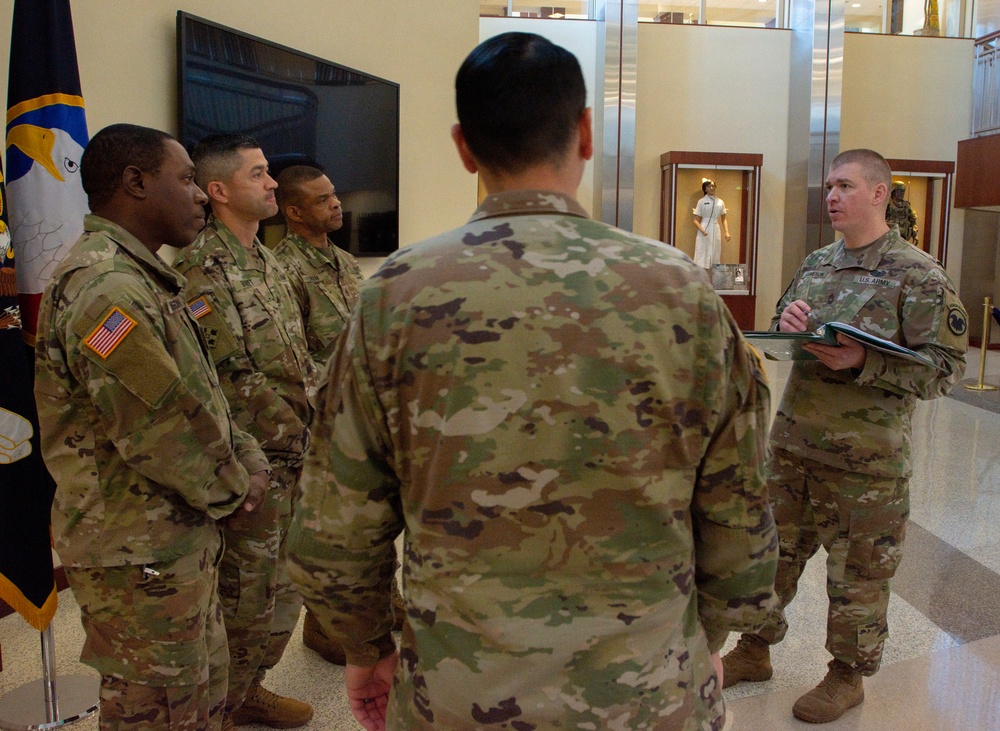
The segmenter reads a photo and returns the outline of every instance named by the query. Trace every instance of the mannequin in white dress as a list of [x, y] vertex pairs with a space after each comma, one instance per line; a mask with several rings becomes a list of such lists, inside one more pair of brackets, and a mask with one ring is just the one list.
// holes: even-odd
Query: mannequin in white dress
[[720, 262], [722, 238], [724, 234], [726, 242], [730, 240], [730, 234], [726, 217], [726, 210], [723, 200], [715, 196], [716, 186], [712, 180], [704, 179], [702, 185], [703, 196], [698, 202], [694, 210], [694, 223], [697, 229], [694, 258], [696, 264], [709, 270]]

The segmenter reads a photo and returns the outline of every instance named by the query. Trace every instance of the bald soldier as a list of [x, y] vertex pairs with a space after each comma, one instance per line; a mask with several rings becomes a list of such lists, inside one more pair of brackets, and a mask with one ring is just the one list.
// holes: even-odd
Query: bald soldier
[[904, 240], [885, 220], [892, 175], [885, 159], [870, 149], [845, 150], [832, 161], [826, 183], [829, 217], [842, 238], [807, 257], [777, 305], [770, 329], [798, 333], [832, 321], [847, 323], [920, 353], [936, 366], [915, 363], [867, 349], [845, 335], [838, 335], [839, 346], [805, 345], [818, 359], [795, 362], [770, 434], [769, 493], [780, 538], [780, 558], [775, 587], [781, 602], [760, 632], [744, 634], [735, 649], [724, 657], [726, 685], [772, 677], [769, 646], [782, 640], [787, 630], [785, 609], [795, 596], [798, 580], [807, 562], [822, 544], [827, 552], [827, 590], [829, 598], [826, 647], [832, 656], [824, 680], [794, 703], [793, 714], [807, 723], [831, 722], [864, 700], [863, 677], [877, 673], [888, 631], [889, 582], [900, 563], [909, 508], [908, 484], [911, 471], [911, 419], [917, 400], [942, 396], [963, 376], [967, 346], [967, 315], [947, 274], [935, 260]]
[[217, 589], [217, 573], [222, 547], [220, 519], [236, 528], [262, 504], [267, 484], [267, 461], [254, 439], [234, 425], [195, 316], [182, 296], [186, 280], [154, 254], [162, 246], [187, 247], [204, 223], [205, 195], [194, 182], [194, 166], [181, 145], [164, 132], [120, 123], [95, 134], [82, 156], [80, 173], [92, 213], [85, 218], [85, 232], [53, 274], [40, 305], [35, 385], [43, 457], [57, 485], [52, 511], [53, 540], [80, 608], [86, 639], [80, 660], [101, 672], [100, 729], [164, 729], [190, 731], [221, 728], [227, 681], [228, 653]]
[[[590, 220], [574, 196], [594, 147], [582, 73], [574, 55], [536, 35], [509, 32], [482, 43], [465, 61], [456, 78], [458, 120], [452, 132], [464, 167], [479, 174], [490, 194], [465, 226], [394, 253], [362, 287], [360, 300], [334, 356], [292, 528], [290, 569], [310, 609], [346, 650], [345, 682], [351, 710], [366, 729], [578, 728], [721, 729], [725, 720], [720, 678], [712, 661], [731, 629], [757, 627], [769, 610], [777, 544], [761, 471], [769, 398], [762, 371], [702, 269], [671, 247]], [[394, 540], [405, 524], [403, 584], [407, 613], [399, 652], [392, 639], [389, 588], [394, 571]]]

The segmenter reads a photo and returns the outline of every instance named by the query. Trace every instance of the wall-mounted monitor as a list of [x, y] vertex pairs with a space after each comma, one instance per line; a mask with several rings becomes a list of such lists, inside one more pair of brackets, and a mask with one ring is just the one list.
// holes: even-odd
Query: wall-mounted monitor
[[384, 256], [398, 248], [399, 85], [220, 25], [180, 11], [177, 16], [179, 91], [179, 138], [189, 151], [200, 138], [212, 133], [239, 132], [250, 134], [260, 142], [274, 176], [289, 165], [308, 164], [321, 168], [333, 182], [344, 208], [344, 226], [330, 236], [334, 243], [358, 256]]

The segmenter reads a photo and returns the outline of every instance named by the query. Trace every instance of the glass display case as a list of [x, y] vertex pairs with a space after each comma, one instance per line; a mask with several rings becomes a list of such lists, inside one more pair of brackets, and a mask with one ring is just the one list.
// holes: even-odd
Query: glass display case
[[670, 151], [661, 155], [661, 187], [660, 240], [685, 252], [708, 270], [714, 286], [726, 303], [741, 328], [753, 330], [755, 325], [757, 248], [759, 207], [759, 182], [763, 156], [759, 154], [679, 151]]
[[[955, 168], [955, 162], [926, 160], [886, 159], [892, 171], [893, 188], [897, 190], [897, 201], [891, 201], [887, 213], [887, 222], [892, 224], [900, 220], [903, 235], [915, 245], [938, 260], [943, 266], [947, 264], [948, 242], [948, 232], [950, 221], [952, 181]], [[908, 236], [905, 211], [911, 212], [915, 221], [915, 234]]]

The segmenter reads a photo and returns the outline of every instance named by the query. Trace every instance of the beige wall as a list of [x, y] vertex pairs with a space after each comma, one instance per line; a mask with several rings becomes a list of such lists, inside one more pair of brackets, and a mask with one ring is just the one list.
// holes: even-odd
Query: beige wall
[[[945, 161], [956, 161], [958, 141], [970, 137], [972, 97], [973, 41], [968, 39], [929, 38], [858, 34], [845, 34], [841, 150], [867, 146], [878, 151], [888, 158]], [[952, 209], [948, 242], [947, 269], [956, 285], [960, 286], [965, 214], [962, 209]]]
[[783, 243], [790, 50], [791, 33], [783, 31], [677, 25], [639, 24], [634, 228], [637, 233], [658, 239], [660, 207], [660, 154], [671, 151], [762, 153], [756, 325], [764, 328], [786, 283], [781, 280], [781, 252]]
[[[405, 245], [465, 222], [476, 204], [476, 179], [460, 166], [448, 130], [455, 119], [452, 80], [461, 60], [478, 43], [478, 4], [463, 0], [417, 0], [408, 4], [402, 13], [391, 4], [357, 0], [284, 0], [276, 2], [201, 0], [73, 0], [72, 7], [81, 79], [91, 133], [113, 122], [130, 122], [176, 132], [176, 12], [180, 9], [232, 28], [400, 83], [400, 241]], [[10, 22], [13, 0], [0, 0], [0, 59], [9, 58]], [[6, 72], [0, 75], [0, 99], [6, 99]]]

